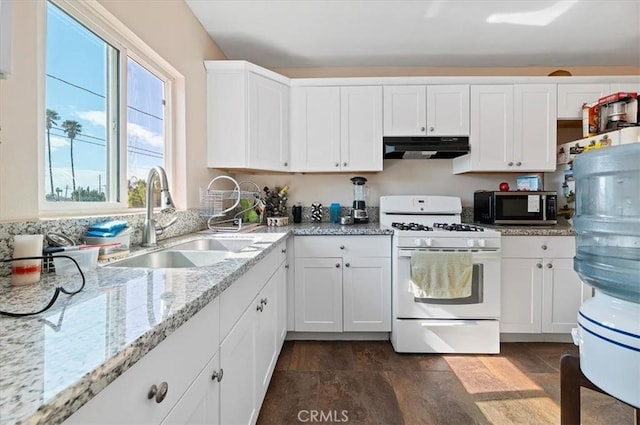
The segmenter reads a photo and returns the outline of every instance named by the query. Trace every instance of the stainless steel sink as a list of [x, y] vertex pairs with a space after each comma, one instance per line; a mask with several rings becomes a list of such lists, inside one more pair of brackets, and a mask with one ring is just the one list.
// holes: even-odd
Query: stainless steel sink
[[191, 251], [163, 250], [140, 255], [108, 264], [107, 267], [131, 267], [154, 268], [183, 268], [207, 266], [215, 264], [222, 261], [230, 255], [230, 251], [213, 250], [207, 251], [203, 250], [199, 251]]
[[211, 251], [225, 251], [238, 252], [256, 242], [256, 238], [252, 237], [247, 238], [243, 237], [236, 237], [232, 238], [217, 238], [215, 239], [211, 238], [194, 240], [170, 247], [169, 250], [180, 250]]

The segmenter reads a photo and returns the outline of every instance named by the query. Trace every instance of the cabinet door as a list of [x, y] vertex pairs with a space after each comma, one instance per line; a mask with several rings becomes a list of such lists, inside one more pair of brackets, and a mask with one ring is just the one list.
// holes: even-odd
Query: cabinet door
[[340, 87], [293, 87], [292, 92], [292, 107], [291, 111], [292, 123], [291, 151], [292, 155], [292, 171], [339, 171], [341, 166], [340, 159]]
[[426, 106], [427, 136], [469, 136], [470, 115], [470, 102], [469, 85], [436, 85], [427, 87]]
[[214, 374], [219, 372], [219, 356], [216, 352], [216, 354], [205, 367], [184, 395], [162, 423], [162, 425], [216, 425], [220, 423], [219, 418], [219, 406], [220, 384]]
[[511, 167], [507, 164], [513, 159], [513, 85], [471, 85], [471, 120], [470, 125], [471, 171], [509, 171]]
[[287, 276], [288, 266], [286, 262], [279, 267], [274, 276], [277, 284], [277, 298], [278, 302], [277, 307], [277, 316], [278, 352], [279, 352], [286, 337], [288, 324], [288, 281]]
[[558, 98], [557, 119], [582, 119], [582, 105], [585, 103], [593, 103], [598, 101], [598, 99], [609, 94], [610, 88], [610, 84], [564, 84], [560, 83], [557, 87]]
[[256, 369], [256, 329], [257, 325], [255, 305], [252, 303], [229, 333], [220, 346], [220, 364], [223, 371], [223, 378], [220, 383], [220, 423], [227, 425], [246, 424], [252, 424], [256, 422], [258, 413], [256, 395], [257, 378]]
[[342, 331], [342, 258], [296, 258], [295, 265], [295, 331]]
[[573, 268], [573, 259], [544, 259], [544, 266], [542, 304], [542, 331], [550, 333], [570, 333], [573, 328], [577, 327], [577, 318], [579, 309], [583, 301], [591, 297], [591, 288], [587, 285], [583, 284]]
[[341, 171], [382, 171], [383, 161], [382, 132], [382, 86], [364, 86], [360, 87], [341, 87]]
[[286, 85], [254, 73], [250, 72], [248, 77], [249, 91], [249, 164], [251, 168], [278, 171], [287, 171], [289, 167], [288, 160], [289, 150], [288, 146], [289, 118], [289, 93]]
[[344, 316], [343, 331], [383, 331], [387, 332], [391, 330], [391, 282], [390, 257], [384, 258], [347, 258], [344, 263], [343, 278], [343, 302]]
[[519, 84], [514, 86], [514, 152], [513, 161], [508, 162], [513, 165], [512, 171], [534, 172], [547, 171], [556, 171], [556, 134], [557, 130], [556, 117], [557, 100], [555, 84]]
[[279, 338], [278, 319], [278, 313], [279, 303], [278, 294], [279, 284], [278, 279], [280, 274], [276, 271], [259, 294], [249, 308], [254, 310], [257, 326], [256, 349], [256, 372], [258, 381], [256, 387], [256, 399], [260, 405], [266, 392], [279, 352], [278, 342]]
[[426, 108], [427, 104], [426, 97], [426, 86], [413, 85], [415, 86], [385, 86], [383, 90], [384, 106], [384, 136], [424, 136], [427, 134], [426, 129]]
[[541, 306], [542, 284], [542, 259], [515, 258], [502, 258], [501, 308], [500, 333], [541, 333]]

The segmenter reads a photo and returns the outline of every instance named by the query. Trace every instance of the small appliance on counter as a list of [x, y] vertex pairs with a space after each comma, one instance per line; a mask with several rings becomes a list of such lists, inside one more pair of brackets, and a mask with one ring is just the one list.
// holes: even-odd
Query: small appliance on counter
[[352, 214], [353, 220], [355, 224], [364, 223], [368, 223], [369, 219], [368, 214], [366, 210], [365, 193], [365, 186], [364, 186], [367, 181], [367, 179], [363, 177], [354, 177], [350, 179], [354, 185], [354, 199], [353, 203]]
[[474, 221], [478, 223], [491, 224], [532, 225], [546, 225], [557, 224], [557, 193], [553, 191], [475, 191], [474, 196]]

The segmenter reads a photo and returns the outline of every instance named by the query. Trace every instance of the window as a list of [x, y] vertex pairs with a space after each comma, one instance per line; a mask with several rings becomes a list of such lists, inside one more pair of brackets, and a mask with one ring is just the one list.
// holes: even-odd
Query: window
[[171, 78], [164, 65], [150, 60], [148, 46], [138, 50], [132, 42], [107, 25], [100, 25], [92, 10], [81, 10], [63, 0], [49, 0], [46, 4], [46, 59], [45, 64], [46, 114], [42, 192], [44, 209], [62, 209], [103, 210], [107, 204], [115, 208], [144, 207], [147, 175], [151, 167], [158, 165], [165, 167], [166, 152], [170, 134], [166, 131], [169, 113], [166, 100], [171, 88]]

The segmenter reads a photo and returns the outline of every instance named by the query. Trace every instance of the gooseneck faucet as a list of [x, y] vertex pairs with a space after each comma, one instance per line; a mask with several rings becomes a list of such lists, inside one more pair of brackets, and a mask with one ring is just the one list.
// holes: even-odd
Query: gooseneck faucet
[[160, 185], [160, 204], [161, 212], [166, 213], [174, 212], [176, 208], [173, 202], [169, 191], [168, 182], [165, 170], [159, 166], [154, 166], [149, 171], [146, 188], [146, 216], [143, 227], [142, 238], [142, 245], [146, 247], [157, 246], [157, 235], [162, 233], [163, 230], [175, 223], [176, 218], [172, 219], [165, 227], [158, 226], [153, 218], [153, 202], [152, 195], [154, 179], [158, 177]]

